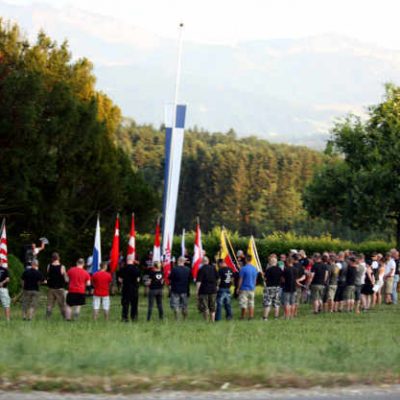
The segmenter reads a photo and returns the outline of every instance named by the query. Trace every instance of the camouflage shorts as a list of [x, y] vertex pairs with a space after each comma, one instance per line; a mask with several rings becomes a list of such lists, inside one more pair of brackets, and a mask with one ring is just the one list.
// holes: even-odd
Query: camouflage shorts
[[263, 306], [266, 307], [272, 307], [276, 308], [280, 306], [280, 298], [281, 292], [280, 287], [267, 287], [264, 289], [263, 302]]
[[255, 291], [251, 291], [243, 290], [239, 292], [239, 303], [241, 308], [244, 309], [250, 308], [254, 308]]

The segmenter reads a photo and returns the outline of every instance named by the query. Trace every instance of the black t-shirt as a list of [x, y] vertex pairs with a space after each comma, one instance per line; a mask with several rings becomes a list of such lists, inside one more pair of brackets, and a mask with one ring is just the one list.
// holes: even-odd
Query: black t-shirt
[[128, 292], [131, 290], [137, 290], [139, 285], [140, 279], [140, 274], [141, 276], [140, 270], [138, 266], [132, 264], [128, 264], [119, 271], [119, 276], [122, 280], [122, 291], [124, 292]]
[[314, 277], [311, 284], [314, 285], [324, 285], [325, 283], [325, 273], [327, 270], [327, 266], [324, 264], [320, 263], [316, 263], [311, 267], [311, 272], [314, 273]]
[[354, 286], [355, 284], [355, 282], [358, 268], [349, 266], [347, 270], [346, 279], [346, 285], [349, 286]]
[[151, 282], [149, 288], [152, 289], [162, 289], [164, 282], [163, 272], [160, 270], [151, 270], [149, 273], [149, 277], [151, 280]]
[[47, 279], [47, 283], [49, 288], [55, 289], [59, 289], [64, 288], [65, 284], [65, 280], [63, 275], [61, 271], [62, 267], [61, 265], [55, 265], [51, 264], [48, 266]]
[[[0, 283], [1, 283], [6, 280], [9, 276], [9, 274], [8, 269], [1, 266], [0, 267]], [[8, 283], [6, 283], [1, 287], [6, 288], [8, 285]]]
[[281, 283], [281, 279], [283, 274], [283, 272], [280, 267], [276, 266], [273, 266], [266, 269], [264, 275], [265, 280], [267, 287], [279, 287]]
[[215, 294], [217, 291], [217, 282], [219, 277], [217, 271], [215, 267], [211, 265], [203, 265], [198, 272], [197, 278], [197, 282], [201, 283], [199, 291], [199, 294]]
[[308, 258], [303, 258], [299, 260], [299, 262], [305, 269], [310, 263], [310, 262]]
[[39, 291], [39, 283], [43, 281], [44, 280], [44, 276], [43, 275], [40, 271], [33, 268], [32, 268], [25, 270], [22, 275], [22, 279], [24, 282], [23, 289], [26, 290], [35, 291]]
[[296, 284], [297, 274], [296, 270], [292, 267], [285, 267], [283, 273], [284, 283], [283, 288], [284, 292], [294, 292], [296, 289]]
[[293, 267], [296, 272], [296, 279], [298, 279], [305, 275], [305, 269], [301, 262], [297, 262]]
[[222, 267], [224, 268], [219, 269], [218, 273], [220, 281], [219, 288], [225, 289], [229, 289], [231, 287], [233, 279], [233, 272], [230, 268], [226, 267]]
[[187, 293], [190, 280], [191, 271], [188, 267], [184, 266], [177, 266], [173, 268], [172, 269], [169, 279], [171, 283], [171, 291], [174, 293], [178, 294]]

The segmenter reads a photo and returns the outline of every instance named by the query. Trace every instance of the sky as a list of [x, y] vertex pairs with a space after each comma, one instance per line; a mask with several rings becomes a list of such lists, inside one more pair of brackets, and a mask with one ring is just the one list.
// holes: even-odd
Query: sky
[[113, 17], [130, 23], [134, 26], [141, 27], [162, 37], [174, 38], [177, 34], [177, 26], [180, 21], [185, 22], [185, 40], [207, 43], [235, 44], [242, 41], [281, 38], [296, 38], [317, 35], [326, 33], [344, 35], [387, 48], [400, 50], [400, 31], [399, 24], [400, 0], [43, 0], [39, 1], [25, 0], [4, 0], [10, 4], [27, 5], [34, 3], [49, 4], [57, 8], [73, 7]]

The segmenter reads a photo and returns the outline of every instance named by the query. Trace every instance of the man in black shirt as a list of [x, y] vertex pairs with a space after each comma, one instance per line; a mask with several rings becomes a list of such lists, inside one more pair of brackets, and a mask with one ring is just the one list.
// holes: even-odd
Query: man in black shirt
[[46, 317], [48, 318], [51, 316], [53, 308], [56, 302], [59, 307], [62, 317], [65, 318], [66, 303], [65, 300], [65, 289], [64, 291], [66, 280], [66, 271], [65, 266], [61, 264], [59, 254], [55, 252], [52, 255], [51, 263], [47, 267], [47, 281], [48, 287], [47, 300], [47, 304]]
[[292, 319], [294, 314], [296, 291], [296, 280], [297, 276], [296, 271], [293, 267], [293, 261], [291, 257], [286, 260], [286, 264], [283, 271], [283, 291], [284, 313], [285, 319]]
[[136, 321], [138, 317], [138, 293], [140, 278], [141, 273], [139, 267], [134, 263], [134, 259], [131, 255], [127, 257], [127, 265], [120, 270], [118, 279], [122, 286], [122, 295], [121, 299], [122, 311], [122, 321], [128, 322], [128, 318], [129, 308], [130, 306], [130, 317], [132, 321]]
[[346, 286], [344, 295], [346, 301], [347, 311], [349, 312], [353, 311], [355, 300], [355, 285], [358, 267], [357, 259], [352, 256], [348, 258], [348, 267], [346, 277]]
[[222, 308], [225, 307], [226, 317], [227, 321], [232, 319], [231, 296], [230, 290], [233, 280], [233, 271], [228, 267], [223, 259], [219, 259], [218, 262], [219, 271], [218, 269], [219, 281], [219, 285], [216, 302], [217, 304], [216, 315], [215, 320], [217, 321], [221, 320], [222, 315]]
[[313, 308], [315, 315], [322, 310], [322, 301], [325, 290], [325, 286], [328, 278], [328, 273], [327, 266], [322, 262], [320, 253], [315, 253], [313, 259], [314, 259], [314, 263], [311, 269], [311, 296], [313, 304]]
[[159, 319], [162, 320], [164, 315], [163, 310], [163, 296], [164, 276], [161, 270], [161, 266], [159, 262], [155, 262], [153, 269], [149, 273], [149, 281], [148, 306], [147, 321], [151, 320], [153, 306], [154, 304], [154, 300], [156, 300], [159, 315]]
[[171, 290], [170, 305], [174, 313], [176, 321], [179, 317], [179, 313], [182, 312], [183, 319], [186, 319], [188, 314], [188, 286], [190, 281], [191, 271], [185, 264], [186, 258], [181, 256], [178, 260], [177, 266], [173, 267], [169, 278], [170, 280]]
[[23, 320], [32, 320], [37, 304], [39, 297], [39, 285], [44, 282], [44, 277], [42, 273], [38, 270], [38, 262], [35, 258], [31, 263], [31, 268], [24, 271], [22, 275], [23, 287], [22, 310]]
[[10, 319], [10, 305], [11, 301], [8, 290], [8, 284], [10, 279], [9, 276], [8, 268], [6, 268], [2, 265], [0, 265], [0, 302], [5, 311], [5, 317], [8, 322]]
[[216, 302], [217, 284], [219, 276], [217, 271], [214, 266], [209, 264], [209, 260], [207, 256], [203, 258], [202, 266], [198, 273], [196, 282], [196, 286], [198, 301], [198, 307], [199, 311], [203, 314], [205, 320], [210, 320], [210, 322], [214, 322], [215, 320]]
[[281, 292], [280, 287], [283, 273], [281, 268], [277, 264], [277, 257], [270, 257], [269, 261], [269, 265], [264, 273], [265, 286], [264, 290], [263, 301], [264, 310], [263, 319], [267, 322], [271, 307], [271, 305], [274, 309], [274, 315], [276, 320], [279, 316], [280, 300], [280, 296]]
[[304, 283], [306, 279], [305, 269], [303, 265], [300, 261], [300, 257], [299, 254], [295, 254], [292, 256], [293, 262], [293, 269], [295, 270], [296, 274], [296, 294], [294, 310], [294, 315], [292, 316], [297, 316], [298, 309], [298, 305], [302, 303], [303, 301], [303, 295]]

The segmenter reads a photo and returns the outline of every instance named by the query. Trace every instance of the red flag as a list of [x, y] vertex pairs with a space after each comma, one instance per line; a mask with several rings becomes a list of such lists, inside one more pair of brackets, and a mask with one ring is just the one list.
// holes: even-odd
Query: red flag
[[115, 272], [118, 266], [119, 260], [119, 252], [120, 254], [119, 247], [119, 241], [120, 243], [119, 236], [120, 232], [119, 231], [119, 215], [117, 215], [116, 219], [114, 236], [112, 246], [110, 257], [110, 269], [111, 273]]
[[161, 257], [160, 238], [160, 227], [159, 220], [157, 220], [157, 222], [155, 234], [155, 238], [153, 252], [153, 263], [156, 262], [161, 262]]
[[164, 270], [164, 280], [168, 286], [169, 284], [169, 276], [171, 272], [171, 250], [169, 236], [168, 238], [167, 245], [165, 254], [163, 272]]
[[3, 219], [0, 235], [0, 265], [4, 267], [4, 268], [8, 268], [8, 256], [7, 243], [6, 228], [5, 219]]
[[230, 256], [228, 248], [226, 242], [226, 236], [225, 231], [223, 228], [221, 231], [220, 252], [220, 258], [224, 260], [228, 267], [234, 272], [238, 272], [238, 271], [235, 265]]
[[136, 236], [135, 225], [134, 214], [132, 214], [131, 225], [129, 240], [128, 245], [127, 256], [133, 256], [133, 260], [137, 259], [136, 258]]
[[192, 269], [192, 274], [194, 279], [196, 279], [202, 260], [203, 255], [203, 251], [201, 237], [201, 232], [200, 225], [201, 224], [197, 223], [196, 230], [194, 248], [193, 264]]

